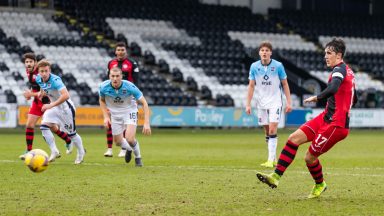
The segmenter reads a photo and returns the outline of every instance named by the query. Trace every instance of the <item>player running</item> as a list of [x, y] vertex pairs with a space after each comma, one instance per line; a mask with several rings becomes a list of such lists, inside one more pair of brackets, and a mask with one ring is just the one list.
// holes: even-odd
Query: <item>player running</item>
[[[117, 67], [122, 70], [123, 80], [126, 80], [131, 82], [138, 86], [139, 76], [139, 71], [138, 64], [134, 59], [130, 58], [129, 59], [127, 53], [126, 44], [123, 42], [118, 42], [115, 48], [115, 52], [116, 58], [112, 59], [108, 64], [108, 78], [109, 76], [110, 71], [113, 67]], [[113, 156], [112, 145], [113, 142], [111, 126], [109, 124], [107, 128], [106, 126], [107, 132], [107, 150], [104, 154], [105, 157], [111, 157]], [[128, 146], [126, 150], [123, 146], [118, 155], [118, 157], [124, 157], [126, 153], [126, 151], [132, 151], [132, 149]]]
[[[139, 143], [135, 137], [137, 125], [138, 113], [136, 100], [140, 102], [143, 106], [144, 114], [144, 123], [142, 133], [145, 135], [151, 135], [151, 130], [149, 120], [149, 108], [147, 102], [142, 93], [133, 83], [122, 79], [122, 72], [120, 68], [115, 67], [110, 70], [109, 76], [110, 80], [105, 81], [101, 83], [99, 88], [100, 104], [103, 114], [105, 127], [111, 126], [114, 141], [117, 145], [121, 145], [125, 149], [130, 146], [133, 150], [135, 155], [135, 165], [139, 167], [143, 166]], [[128, 164], [131, 159], [131, 155], [132, 151], [126, 151], [125, 160]], [[125, 138], [122, 136], [125, 130]]]
[[42, 122], [40, 128], [44, 138], [51, 150], [51, 154], [49, 160], [51, 162], [60, 157], [60, 153], [56, 146], [54, 138], [50, 130], [55, 131], [56, 128], [63, 128], [68, 135], [72, 139], [72, 143], [77, 147], [77, 156], [74, 164], [82, 164], [85, 153], [83, 146], [81, 137], [76, 133], [75, 114], [75, 108], [70, 98], [69, 93], [61, 78], [51, 73], [51, 65], [47, 60], [43, 59], [37, 63], [37, 69], [39, 74], [36, 78], [36, 82], [40, 87], [41, 89], [38, 95], [39, 97], [48, 96], [51, 102], [50, 104], [44, 104], [41, 110], [44, 112]]

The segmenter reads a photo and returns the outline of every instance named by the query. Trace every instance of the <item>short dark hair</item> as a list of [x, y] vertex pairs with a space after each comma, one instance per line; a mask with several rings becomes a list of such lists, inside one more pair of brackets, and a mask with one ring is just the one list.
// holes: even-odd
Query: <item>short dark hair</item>
[[259, 52], [261, 48], [266, 47], [272, 51], [272, 46], [271, 42], [267, 41], [262, 41], [259, 46], [259, 50], [258, 48]]
[[30, 52], [27, 53], [25, 53], [22, 57], [24, 63], [26, 59], [31, 59], [35, 61], [37, 61], [36, 56], [34, 53]]
[[333, 38], [332, 41], [328, 42], [325, 46], [325, 48], [329, 48], [330, 49], [336, 53], [341, 53], [342, 55], [342, 57], [344, 57], [346, 49], [346, 47], [345, 43], [342, 39], [338, 38]]
[[116, 44], [115, 51], [117, 47], [125, 47], [126, 49], [126, 43], [124, 42], [117, 42]]

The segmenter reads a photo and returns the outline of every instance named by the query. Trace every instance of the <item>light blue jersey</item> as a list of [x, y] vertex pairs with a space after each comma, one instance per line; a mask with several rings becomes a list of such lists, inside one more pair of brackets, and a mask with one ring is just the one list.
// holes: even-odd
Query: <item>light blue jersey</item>
[[[66, 87], [62, 81], [62, 79], [58, 76], [51, 73], [47, 82], [44, 82], [39, 74], [36, 78], [36, 82], [40, 87], [43, 91], [44, 90], [48, 97], [49, 97], [50, 101], [57, 101], [61, 94], [60, 91]], [[69, 108], [69, 105], [65, 102], [57, 106], [61, 109], [65, 109]], [[68, 98], [67, 103], [68, 101], [73, 108], [73, 102], [69, 99]]]
[[100, 84], [99, 89], [99, 96], [105, 100], [107, 107], [111, 113], [111, 115], [125, 115], [135, 109], [137, 110], [136, 100], [139, 100], [143, 95], [141, 91], [132, 83], [128, 81], [123, 80], [121, 85], [119, 89], [115, 89], [112, 85], [111, 80], [107, 80]]
[[250, 68], [249, 76], [249, 80], [255, 80], [256, 85], [255, 88], [255, 96], [257, 104], [257, 109], [269, 109], [282, 107], [282, 93], [281, 80], [288, 79], [284, 69], [283, 64], [273, 59], [271, 61], [268, 65], [262, 65], [260, 60], [253, 63]]

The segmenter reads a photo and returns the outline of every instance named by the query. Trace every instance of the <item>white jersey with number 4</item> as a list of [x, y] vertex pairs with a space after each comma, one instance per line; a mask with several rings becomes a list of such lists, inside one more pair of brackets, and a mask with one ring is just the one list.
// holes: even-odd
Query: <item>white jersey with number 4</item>
[[254, 91], [256, 102], [256, 107], [259, 109], [267, 109], [278, 108], [282, 107], [282, 90], [281, 81], [287, 78], [283, 65], [279, 62], [271, 58], [271, 62], [267, 65], [262, 65], [260, 60], [253, 63], [250, 68], [249, 76], [249, 80], [255, 80], [255, 93]]

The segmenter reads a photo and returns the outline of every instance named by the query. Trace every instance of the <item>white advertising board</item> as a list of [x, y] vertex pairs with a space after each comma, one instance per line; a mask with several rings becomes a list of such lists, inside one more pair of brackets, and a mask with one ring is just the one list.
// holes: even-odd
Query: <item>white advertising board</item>
[[[351, 128], [362, 127], [384, 127], [384, 109], [353, 109], [351, 110], [350, 119], [350, 126]], [[313, 112], [306, 116], [307, 121], [316, 116], [324, 110], [322, 109], [313, 109]]]
[[0, 103], [0, 128], [15, 128], [17, 125], [17, 106], [16, 104], [12, 104]]

